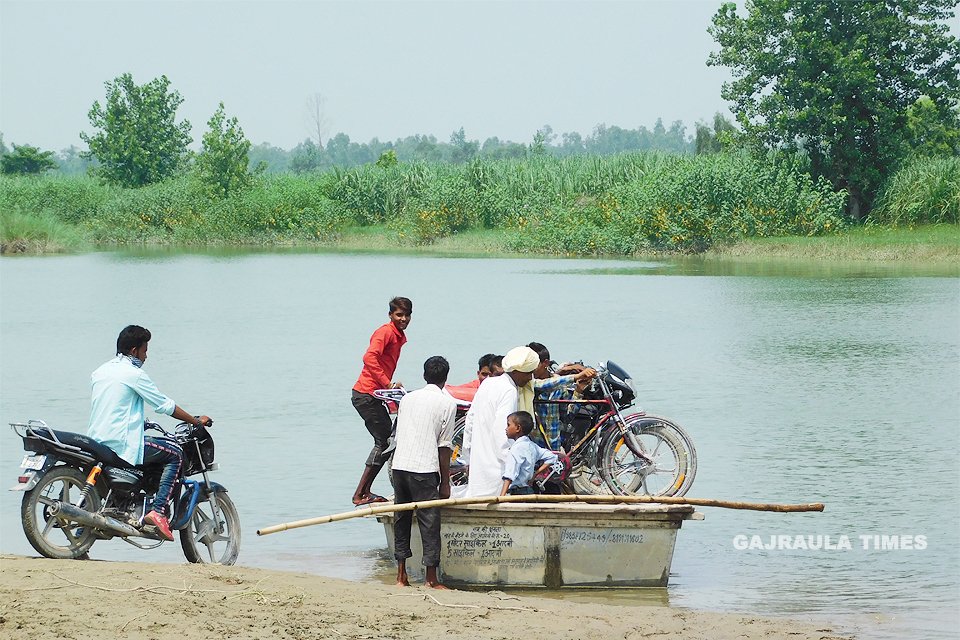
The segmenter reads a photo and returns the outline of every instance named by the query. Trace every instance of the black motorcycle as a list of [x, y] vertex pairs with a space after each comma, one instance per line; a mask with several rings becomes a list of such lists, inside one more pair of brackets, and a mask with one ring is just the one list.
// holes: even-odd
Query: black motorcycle
[[[82, 434], [51, 429], [41, 420], [31, 420], [26, 423], [10, 423], [14, 430], [23, 440], [25, 452], [18, 483], [10, 490], [24, 492], [21, 506], [22, 526], [30, 545], [45, 557], [60, 559], [84, 558], [95, 541], [117, 537], [141, 549], [157, 548], [164, 541], [155, 527], [142, 522], [159, 484], [162, 466], [134, 466], [119, 457], [108, 447]], [[171, 529], [177, 530], [185, 557], [192, 563], [235, 564], [239, 551], [241, 531], [238, 513], [225, 487], [209, 479], [208, 473], [219, 468], [214, 461], [214, 444], [207, 427], [180, 422], [170, 434], [154, 423], [147, 423], [147, 428], [154, 429], [179, 444], [184, 454], [184, 464], [168, 508]], [[203, 479], [188, 479], [199, 474]]]

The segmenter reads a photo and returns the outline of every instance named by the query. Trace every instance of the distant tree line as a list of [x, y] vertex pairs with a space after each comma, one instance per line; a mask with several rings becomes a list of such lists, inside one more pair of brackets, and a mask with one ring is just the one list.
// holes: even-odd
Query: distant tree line
[[605, 156], [626, 152], [656, 150], [681, 154], [694, 153], [694, 140], [687, 136], [685, 124], [675, 120], [668, 129], [659, 118], [651, 131], [642, 125], [635, 129], [627, 129], [616, 126], [598, 125], [585, 137], [575, 131], [557, 135], [548, 124], [535, 132], [531, 141], [527, 144], [491, 137], [482, 142], [468, 139], [464, 127], [452, 133], [447, 141], [438, 140], [434, 135], [417, 134], [391, 141], [384, 141], [374, 138], [368, 142], [353, 142], [346, 133], [337, 133], [320, 146], [310, 137], [288, 151], [266, 143], [252, 146], [250, 154], [252, 164], [263, 162], [270, 173], [286, 172], [303, 173], [327, 170], [334, 167], [347, 168], [376, 162], [384, 153], [392, 151], [399, 162], [418, 162], [464, 164], [476, 158], [493, 159], [520, 159], [539, 154], [564, 157], [587, 154]]
[[[534, 132], [529, 144], [491, 137], [482, 142], [468, 139], [464, 127], [452, 132], [447, 142], [429, 134], [417, 134], [391, 141], [382, 141], [376, 137], [367, 142], [354, 142], [347, 133], [339, 132], [321, 143], [319, 132], [288, 150], [268, 143], [253, 144], [245, 140], [250, 170], [271, 173], [307, 173], [339, 168], [349, 168], [377, 162], [384, 153], [392, 152], [399, 162], [419, 162], [463, 164], [476, 158], [493, 159], [519, 159], [541, 154], [559, 157], [582, 155], [605, 156], [628, 152], [652, 150], [691, 155], [697, 147], [682, 121], [673, 121], [668, 128], [659, 117], [651, 129], [641, 125], [634, 129], [599, 123], [586, 137], [577, 132], [556, 133], [549, 124]], [[50, 171], [66, 175], [93, 173], [108, 182], [130, 186], [154, 183], [187, 168], [195, 159], [187, 148], [191, 142], [189, 121], [175, 122], [176, 110], [183, 101], [178, 92], [169, 90], [169, 81], [164, 75], [141, 86], [135, 84], [129, 73], [105, 83], [107, 94], [105, 103], [96, 102], [87, 115], [96, 133], [80, 135], [89, 148], [85, 150], [73, 145], [58, 152], [44, 151], [26, 145], [8, 149], [0, 136], [0, 157], [15, 154], [18, 147], [26, 153], [44, 154], [45, 162], [13, 162], [3, 173], [39, 173]]]

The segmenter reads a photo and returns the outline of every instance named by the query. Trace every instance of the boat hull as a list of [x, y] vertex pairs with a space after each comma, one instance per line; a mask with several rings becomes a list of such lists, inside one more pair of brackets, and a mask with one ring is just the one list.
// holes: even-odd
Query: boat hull
[[[477, 505], [448, 507], [441, 510], [441, 577], [450, 586], [512, 586], [558, 588], [623, 587], [667, 587], [676, 538], [683, 520], [703, 518], [689, 505], [604, 505], [580, 503], [542, 504], [519, 504]], [[413, 556], [407, 563], [408, 574], [415, 579], [423, 574], [420, 535], [414, 519], [411, 543]], [[378, 518], [385, 528], [390, 554], [394, 556], [393, 513]]]

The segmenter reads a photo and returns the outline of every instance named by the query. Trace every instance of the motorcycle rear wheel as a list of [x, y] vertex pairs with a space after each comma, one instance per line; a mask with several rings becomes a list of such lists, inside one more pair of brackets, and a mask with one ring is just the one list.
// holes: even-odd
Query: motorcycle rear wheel
[[[198, 503], [190, 520], [184, 528], [179, 531], [180, 542], [186, 559], [192, 563], [203, 563], [233, 565], [238, 557], [241, 537], [240, 519], [234, 504], [226, 493], [216, 493], [216, 502], [220, 518], [215, 518], [213, 508], [209, 498]], [[217, 535], [215, 524], [218, 520], [223, 531]]]
[[586, 444], [587, 449], [582, 454], [572, 457], [573, 466], [567, 479], [568, 485], [576, 495], [608, 495], [614, 492], [609, 487], [595, 462], [597, 458], [597, 451], [596, 438]]
[[[33, 548], [43, 556], [55, 559], [75, 559], [85, 556], [97, 538], [94, 529], [75, 522], [49, 515], [49, 507], [55, 500], [78, 506], [85, 483], [85, 477], [79, 470], [66, 466], [56, 466], [47, 471], [34, 488], [24, 494], [21, 504], [22, 526], [27, 539]], [[82, 506], [86, 510], [96, 512], [100, 507], [100, 496], [94, 491]]]
[[646, 464], [630, 450], [621, 434], [612, 431], [603, 443], [599, 459], [600, 471], [608, 485], [619, 495], [682, 496], [690, 489], [696, 474], [696, 453], [689, 439], [681, 428], [668, 420], [652, 416], [633, 415], [626, 418], [627, 427], [639, 442], [645, 454], [654, 461], [652, 465]]

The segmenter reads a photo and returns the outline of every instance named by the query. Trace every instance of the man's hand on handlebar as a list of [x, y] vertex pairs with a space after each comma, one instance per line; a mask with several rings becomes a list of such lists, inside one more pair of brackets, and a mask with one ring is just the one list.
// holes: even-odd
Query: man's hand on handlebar
[[575, 375], [575, 380], [577, 391], [581, 392], [586, 389], [597, 374], [596, 370], [590, 367], [586, 367], [580, 372]]

